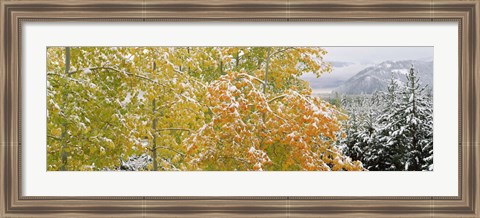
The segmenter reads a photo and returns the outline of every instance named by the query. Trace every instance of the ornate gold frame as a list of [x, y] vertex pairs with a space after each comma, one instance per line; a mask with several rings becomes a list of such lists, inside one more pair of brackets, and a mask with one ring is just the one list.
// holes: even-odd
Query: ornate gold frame
[[[368, 0], [301, 0], [297, 1], [251, 0], [208, 0], [204, 1], [184, 0], [144, 0], [140, 1], [126, 0], [88, 0], [66, 1], [42, 0], [0, 0], [0, 101], [2, 105], [0, 109], [0, 167], [0, 217], [49, 217], [92, 216], [96, 217], [111, 216], [139, 217], [204, 216], [259, 216], [263, 217], [280, 216], [294, 216], [305, 217], [314, 216], [355, 217], [362, 216], [375, 217], [396, 216], [419, 217], [438, 217], [451, 216], [474, 217], [480, 216], [479, 207], [479, 168], [480, 123], [479, 90], [480, 86], [479, 67], [480, 53], [479, 38], [480, 0], [394, 0], [390, 1]], [[459, 196], [445, 197], [296, 197], [292, 196], [276, 197], [106, 197], [34, 197], [22, 196], [21, 151], [21, 110], [22, 88], [21, 75], [21, 37], [22, 23], [29, 21], [88, 21], [120, 22], [185, 21], [191, 22], [206, 21], [242, 21], [311, 22], [330, 21], [334, 22], [357, 21], [392, 22], [429, 22], [452, 21], [459, 23], [459, 132]]]

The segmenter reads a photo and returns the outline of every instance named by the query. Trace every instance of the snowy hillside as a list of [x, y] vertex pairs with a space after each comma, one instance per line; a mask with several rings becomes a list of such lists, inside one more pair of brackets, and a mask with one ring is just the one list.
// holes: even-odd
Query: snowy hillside
[[398, 80], [400, 84], [404, 84], [406, 81], [406, 75], [412, 63], [418, 72], [421, 84], [432, 87], [433, 83], [433, 61], [406, 60], [404, 61], [386, 61], [370, 67], [365, 68], [349, 79], [333, 91], [346, 94], [370, 94], [376, 91], [383, 90], [387, 87], [388, 82], [392, 76]]
[[336, 88], [343, 84], [347, 80], [358, 73], [360, 71], [372, 65], [373, 64], [368, 64], [349, 62], [344, 62], [334, 61], [330, 63], [332, 67], [332, 72], [323, 74], [319, 79], [315, 74], [310, 72], [299, 77], [302, 79], [308, 81], [311, 87], [314, 94], [323, 93], [330, 93]]

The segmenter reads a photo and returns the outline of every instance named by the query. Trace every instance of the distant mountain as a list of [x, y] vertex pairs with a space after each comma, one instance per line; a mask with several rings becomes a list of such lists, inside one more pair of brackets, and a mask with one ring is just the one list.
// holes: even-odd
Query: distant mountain
[[408, 73], [412, 63], [418, 72], [419, 80], [421, 84], [433, 87], [433, 61], [409, 60], [404, 61], [386, 61], [376, 65], [363, 69], [334, 90], [332, 91], [347, 94], [370, 94], [376, 91], [386, 90], [387, 85], [392, 75], [395, 77], [400, 84], [404, 84], [406, 81], [406, 74]]
[[361, 70], [372, 65], [366, 65], [350, 62], [346, 62], [333, 61], [329, 62], [332, 67], [332, 72], [322, 74], [319, 79], [315, 74], [311, 73], [307, 73], [299, 77], [302, 79], [309, 82], [313, 92], [314, 93], [322, 92], [323, 93], [329, 93], [333, 90], [341, 85], [347, 80], [353, 76]]

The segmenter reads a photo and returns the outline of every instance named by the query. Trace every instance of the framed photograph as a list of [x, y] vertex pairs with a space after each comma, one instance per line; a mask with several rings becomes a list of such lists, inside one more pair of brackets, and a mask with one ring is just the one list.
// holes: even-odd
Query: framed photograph
[[414, 1], [239, 1], [100, 1], [62, 2], [39, 0], [35, 1], [1, 1], [0, 18], [1, 111], [0, 184], [0, 216], [5, 217], [123, 216], [128, 217], [214, 216], [315, 217], [401, 216], [424, 217], [478, 217], [478, 181], [479, 109], [478, 105], [479, 17], [480, 1]]

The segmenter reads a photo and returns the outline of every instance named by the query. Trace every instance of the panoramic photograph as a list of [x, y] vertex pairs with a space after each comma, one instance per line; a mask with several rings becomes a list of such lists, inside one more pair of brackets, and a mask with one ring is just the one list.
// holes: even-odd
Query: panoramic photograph
[[47, 171], [433, 171], [433, 47], [319, 47], [47, 47], [47, 77]]

